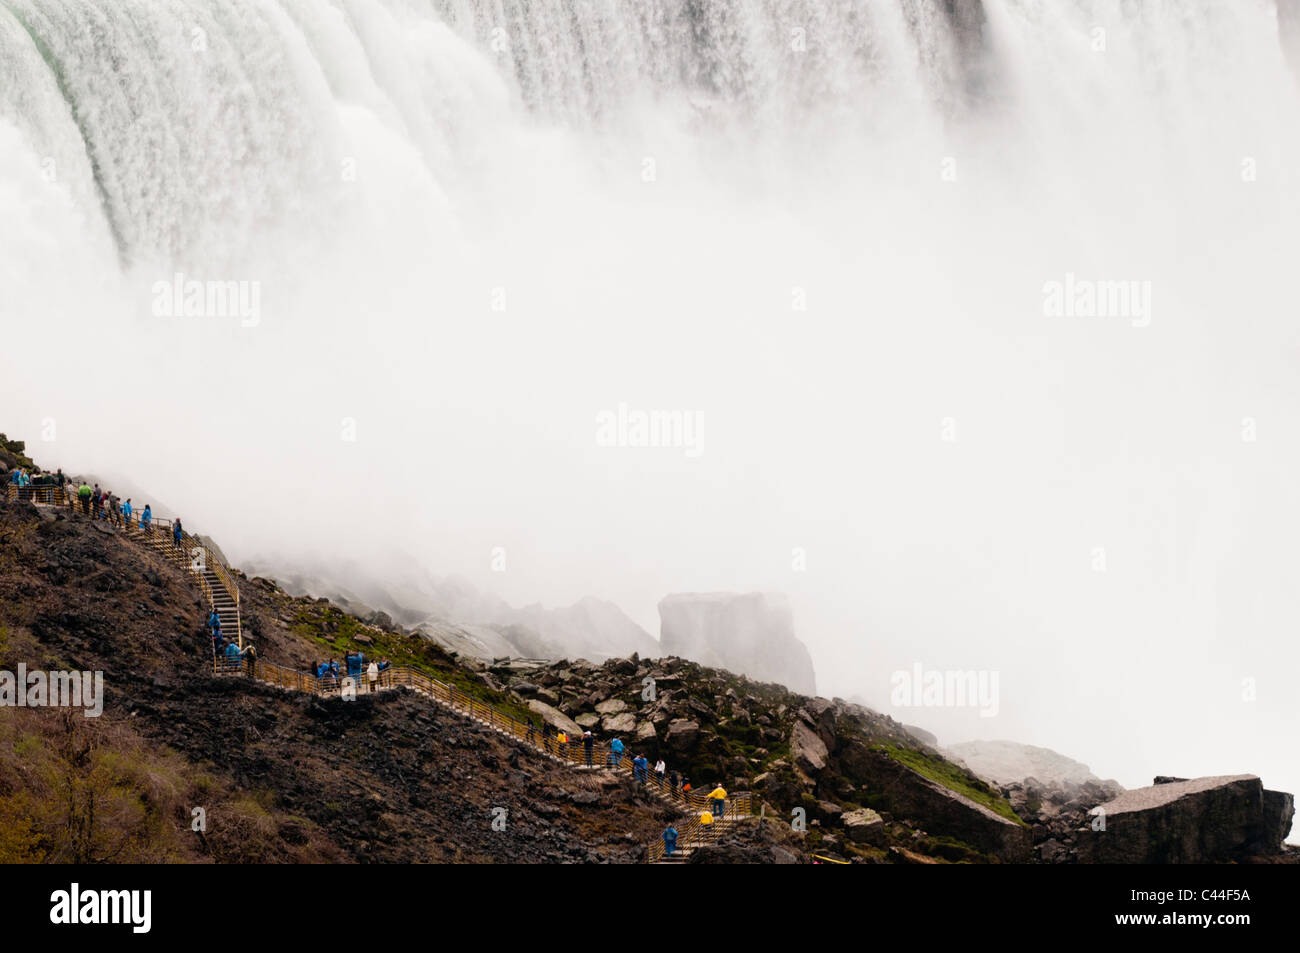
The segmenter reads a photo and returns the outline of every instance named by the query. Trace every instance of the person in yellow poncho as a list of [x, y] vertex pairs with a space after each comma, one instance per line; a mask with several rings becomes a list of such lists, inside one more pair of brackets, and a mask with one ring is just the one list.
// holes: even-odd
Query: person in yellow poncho
[[725, 801], [727, 793], [720, 783], [708, 796], [714, 817], [719, 817], [723, 816], [725, 809]]
[[711, 825], [714, 821], [713, 815], [710, 811], [706, 810], [699, 815], [699, 823], [702, 825]]

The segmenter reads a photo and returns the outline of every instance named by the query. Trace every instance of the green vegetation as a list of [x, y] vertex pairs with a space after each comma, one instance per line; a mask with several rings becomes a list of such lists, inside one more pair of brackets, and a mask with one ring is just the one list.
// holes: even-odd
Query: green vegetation
[[925, 854], [955, 863], [987, 863], [989, 858], [983, 853], [969, 844], [948, 836], [928, 835], [912, 845], [914, 850], [918, 848]]
[[[520, 721], [533, 723], [541, 727], [542, 721], [538, 715], [503, 692], [495, 691], [477, 680], [473, 674], [460, 667], [437, 646], [423, 637], [385, 631], [368, 626], [335, 606], [312, 603], [298, 608], [290, 628], [294, 634], [319, 646], [329, 655], [341, 655], [347, 651], [359, 650], [368, 658], [386, 657], [396, 666], [412, 667], [477, 699]], [[367, 642], [359, 641], [359, 636], [366, 638]]]
[[[179, 863], [210, 859], [220, 863], [259, 863], [290, 858], [311, 863], [327, 859], [314, 844], [290, 853], [280, 836], [282, 821], [271, 808], [274, 798], [270, 792], [243, 792], [219, 783], [175, 754], [137, 736], [127, 725], [105, 718], [88, 721], [75, 711], [10, 710], [0, 722], [0, 863]], [[203, 805], [206, 815], [203, 831], [193, 827], [192, 806]]]
[[25, 452], [25, 441], [9, 440], [4, 433], [0, 433], [0, 462], [4, 463], [6, 467], [11, 468], [17, 467], [31, 471], [36, 470], [36, 464]]
[[985, 783], [968, 775], [956, 765], [918, 750], [900, 747], [885, 743], [876, 748], [930, 780], [973, 801], [1007, 819], [1022, 826], [1028, 825], [1016, 814], [1007, 801]]

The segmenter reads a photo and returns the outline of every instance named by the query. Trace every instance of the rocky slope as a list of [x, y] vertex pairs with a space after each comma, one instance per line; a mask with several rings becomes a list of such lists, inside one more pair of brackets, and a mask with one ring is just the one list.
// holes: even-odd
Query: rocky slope
[[644, 660], [634, 657], [596, 665], [582, 660], [523, 666], [503, 659], [484, 673], [556, 722], [623, 738], [630, 751], [680, 767], [697, 788], [721, 783], [730, 790], [752, 790], [763, 798], [769, 813], [789, 827], [802, 826], [801, 842], [828, 855], [863, 862], [886, 862], [900, 857], [889, 850], [896, 846], [933, 859], [977, 861], [1028, 859], [1030, 852], [1029, 830], [995, 789], [920, 743], [896, 721], [858, 705], [799, 695], [780, 685], [762, 682], [679, 658]]
[[[106, 705], [98, 720], [56, 709], [0, 709], [0, 734], [13, 743], [0, 748], [0, 860], [221, 861], [341, 861], [636, 862], [673, 814], [656, 802], [613, 778], [585, 777], [527, 756], [499, 736], [402, 690], [351, 702], [285, 693], [253, 682], [211, 678], [203, 607], [186, 574], [142, 547], [88, 520], [28, 504], [0, 502], [0, 668], [104, 671]], [[246, 635], [267, 658], [300, 668], [349, 646], [381, 645], [395, 659], [417, 663], [496, 704], [510, 703], [424, 638], [369, 627], [326, 602], [291, 598], [268, 581], [242, 580]], [[191, 831], [192, 810], [204, 808], [207, 830]], [[492, 829], [495, 808], [505, 808], [506, 830]]]
[[[188, 575], [146, 548], [67, 511], [0, 501], [0, 669], [99, 670], [106, 674], [106, 711], [98, 720], [61, 710], [0, 708], [0, 861], [268, 862], [345, 861], [635, 862], [675, 813], [612, 775], [581, 775], [536, 759], [509, 741], [403, 690], [350, 702], [286, 693], [250, 681], [211, 678], [202, 602]], [[316, 661], [356, 649], [418, 667], [518, 717], [624, 739], [631, 753], [663, 758], [701, 789], [716, 784], [756, 792], [767, 820], [742, 827], [691, 862], [807, 862], [809, 853], [860, 863], [1179, 861], [1296, 861], [1300, 852], [1279, 845], [1293, 813], [1292, 796], [1265, 790], [1254, 776], [1171, 782], [1164, 790], [1127, 792], [1068, 770], [1047, 783], [1030, 778], [997, 787], [935, 749], [928, 735], [860, 705], [817, 697], [678, 657], [542, 662], [454, 655], [428, 634], [412, 632], [373, 612], [363, 619], [326, 599], [290, 595], [274, 581], [239, 574], [246, 637], [265, 659], [305, 671]], [[1093, 837], [1091, 810], [1104, 810], [1110, 838]], [[206, 828], [192, 829], [195, 807], [205, 811]], [[502, 810], [507, 827], [492, 828]]]
[[[74, 847], [76, 819], [56, 808], [17, 760], [0, 765], [0, 815], [17, 834], [7, 856], [49, 860], [72, 856], [140, 860], [388, 861], [419, 860], [634, 862], [675, 814], [623, 782], [539, 763], [494, 734], [403, 691], [348, 703], [287, 693], [243, 680], [213, 679], [209, 673], [203, 606], [185, 574], [150, 551], [86, 519], [24, 503], [0, 503], [0, 665], [105, 671], [106, 713], [77, 731], [95, 735], [97, 765], [84, 782], [117, 805], [88, 849]], [[266, 659], [300, 669], [353, 648], [418, 666], [521, 717], [561, 718], [626, 738], [629, 748], [677, 765], [700, 788], [719, 782], [760, 793], [770, 817], [792, 835], [779, 858], [814, 849], [862, 861], [887, 861], [890, 845], [905, 844], [917, 855], [981, 861], [1003, 855], [983, 833], [985, 808], [956, 793], [943, 794], [897, 759], [922, 756], [902, 727], [866, 709], [807, 697], [680, 659], [487, 665], [473, 658], [454, 658], [425, 637], [365, 623], [325, 600], [291, 597], [270, 580], [240, 577], [245, 633]], [[840, 818], [866, 808], [882, 810], [881, 828], [863, 839], [841, 833]], [[40, 729], [38, 748], [56, 750], [54, 711], [32, 710], [22, 716]], [[34, 729], [3, 708], [0, 723], [17, 735]], [[191, 833], [188, 819], [194, 806], [206, 809], [208, 829]], [[139, 780], [164, 775], [170, 794], [162, 799]], [[507, 810], [508, 831], [492, 831], [493, 807]], [[54, 760], [50, 770], [80, 778], [77, 763]], [[964, 777], [970, 795], [996, 799], [972, 777]], [[820, 756], [809, 732], [830, 742]], [[113, 854], [108, 844], [134, 844]]]

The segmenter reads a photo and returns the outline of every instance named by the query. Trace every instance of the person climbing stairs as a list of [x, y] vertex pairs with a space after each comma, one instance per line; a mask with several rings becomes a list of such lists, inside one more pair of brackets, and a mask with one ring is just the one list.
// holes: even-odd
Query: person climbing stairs
[[[668, 784], [658, 775], [636, 774], [633, 758], [613, 758], [610, 742], [592, 746], [593, 769], [625, 773], [648, 794], [683, 815], [676, 851], [669, 856], [661, 839], [648, 845], [646, 860], [650, 863], [686, 863], [697, 848], [712, 842], [752, 812], [752, 796], [747, 793], [734, 794], [726, 801], [726, 811], [714, 817], [708, 795], [694, 792], [686, 793]], [[460, 689], [410, 666], [395, 666], [386, 670], [381, 690], [406, 687], [520, 744], [532, 753], [576, 770], [586, 770], [587, 756], [582, 746], [558, 746], [529, 722], [524, 722]], [[198, 585], [210, 607], [220, 614], [223, 634], [243, 648], [239, 590], [228, 570], [201, 540], [183, 531], [176, 540], [171, 520], [153, 519], [152, 533], [143, 531], [138, 524], [128, 520], [123, 535], [146, 546], [187, 572]], [[245, 676], [282, 689], [320, 695], [340, 694], [338, 684], [259, 659], [255, 668], [213, 657], [213, 675]], [[64, 504], [77, 512], [70, 499]]]

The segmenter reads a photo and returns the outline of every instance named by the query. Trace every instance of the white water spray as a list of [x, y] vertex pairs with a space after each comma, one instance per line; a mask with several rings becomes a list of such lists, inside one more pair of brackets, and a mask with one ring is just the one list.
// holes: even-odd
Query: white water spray
[[[1113, 0], [765, 0], [480, 0], [121, 0], [1, 0], [0, 18], [0, 395], [11, 436], [58, 428], [43, 462], [132, 473], [183, 508], [187, 524], [213, 531], [231, 555], [408, 557], [438, 572], [459, 572], [515, 601], [611, 597], [653, 630], [655, 602], [667, 591], [770, 588], [789, 592], [827, 690], [884, 704], [890, 671], [924, 666], [1001, 671], [1000, 735], [1052, 745], [1134, 785], [1149, 775], [1260, 771], [1271, 786], [1300, 787], [1267, 752], [1285, 750], [1297, 651], [1275, 638], [1300, 622], [1281, 571], [1300, 523], [1292, 485], [1300, 455], [1286, 437], [1297, 403], [1291, 257], [1300, 240], [1300, 105], [1274, 3], [1254, 0], [1122, 4]], [[706, 418], [699, 454], [599, 445], [597, 415], [618, 406]], [[1044, 286], [1068, 281], [1148, 286], [1148, 323], [1043, 311]], [[153, 287], [176, 276], [259, 289], [259, 319], [153, 306]], [[954, 714], [933, 724], [942, 736], [980, 730]], [[1260, 679], [1259, 701], [1240, 702], [1243, 678]], [[510, 572], [493, 574], [488, 554], [508, 551]]]

